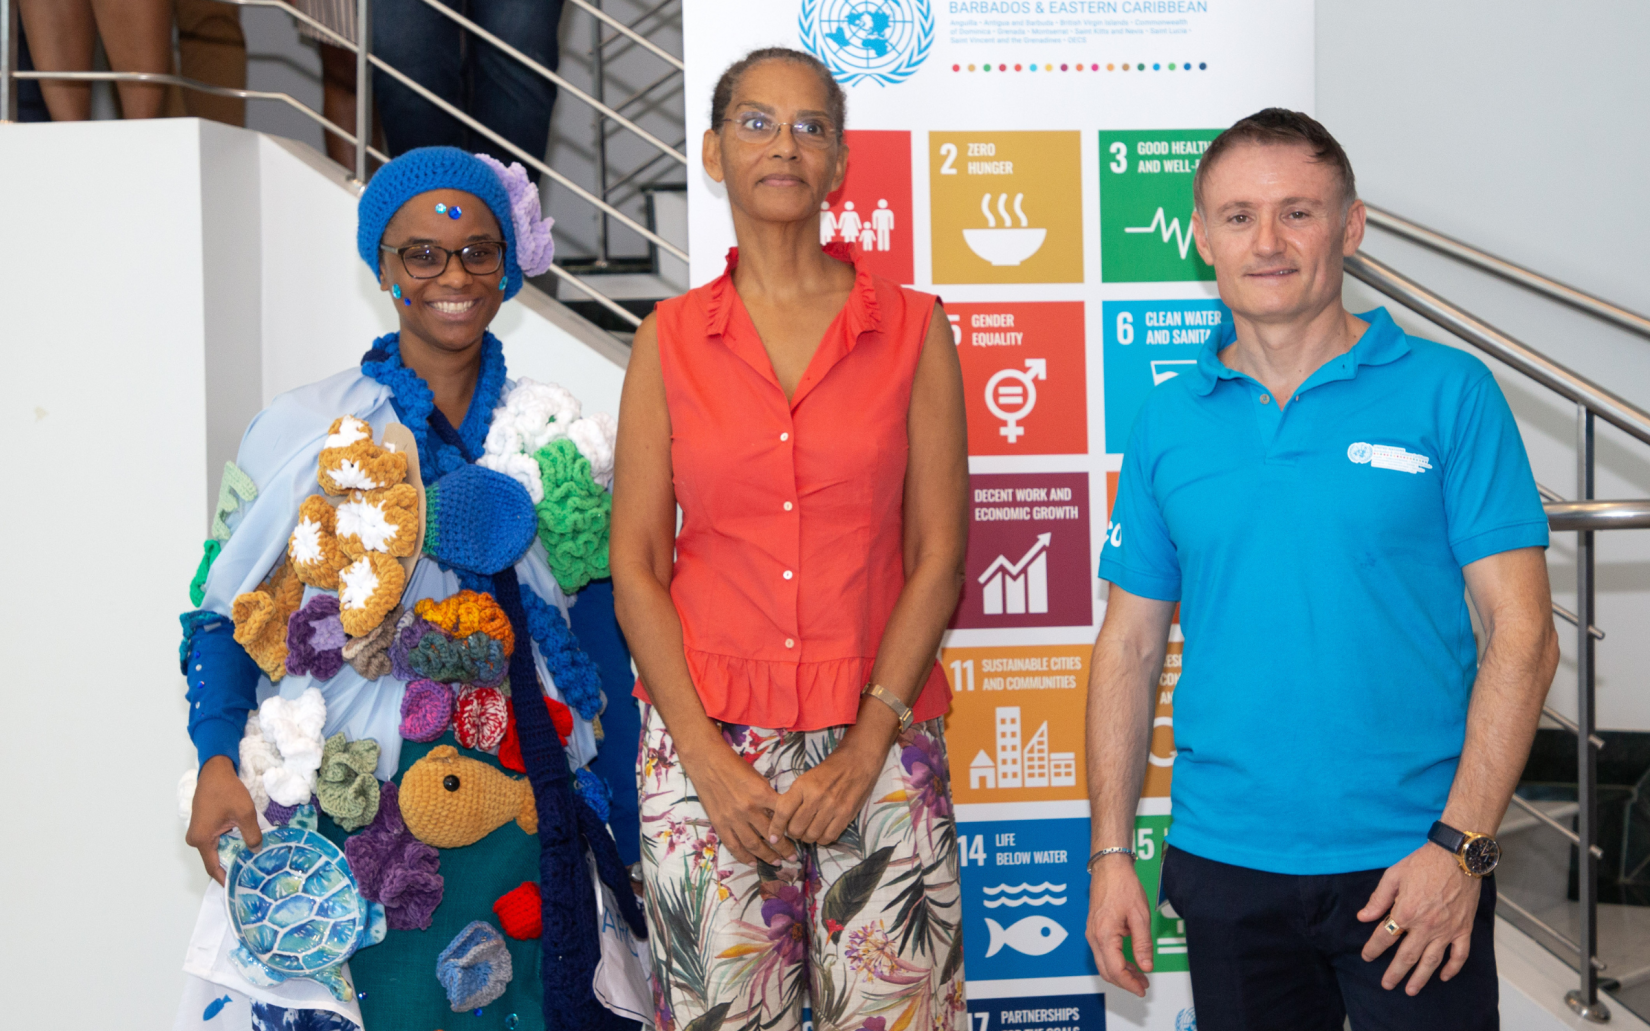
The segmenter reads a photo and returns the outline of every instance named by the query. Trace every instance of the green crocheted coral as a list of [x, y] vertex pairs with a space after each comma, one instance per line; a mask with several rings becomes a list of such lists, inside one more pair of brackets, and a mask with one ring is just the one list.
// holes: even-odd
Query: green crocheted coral
[[210, 569], [221, 552], [223, 544], [220, 540], [209, 538], [203, 543], [203, 555], [195, 574], [189, 585], [189, 594], [193, 605], [199, 608], [204, 599], [206, 583]]
[[374, 775], [380, 752], [379, 744], [374, 739], [363, 739], [352, 742], [340, 731], [326, 740], [315, 793], [318, 797], [322, 810], [346, 830], [357, 830], [371, 823], [377, 812], [380, 799], [380, 786]]
[[582, 456], [569, 438], [554, 440], [534, 454], [542, 478], [544, 498], [535, 507], [538, 518], [538, 535], [548, 553], [550, 568], [564, 591], [575, 592], [592, 580], [609, 577], [609, 538], [612, 496], [593, 479], [589, 461]]

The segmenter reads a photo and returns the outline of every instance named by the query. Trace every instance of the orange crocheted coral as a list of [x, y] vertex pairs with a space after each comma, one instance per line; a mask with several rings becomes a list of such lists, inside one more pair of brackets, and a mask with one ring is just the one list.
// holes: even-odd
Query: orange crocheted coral
[[285, 676], [286, 642], [288, 619], [301, 603], [304, 585], [290, 564], [283, 561], [256, 590], [238, 595], [232, 605], [231, 618], [235, 625], [234, 639], [241, 644], [273, 683]]
[[370, 553], [382, 553], [397, 557], [412, 556], [417, 545], [419, 526], [417, 489], [405, 482], [385, 489], [352, 492], [348, 500], [340, 504], [336, 512], [338, 548], [354, 559]]
[[457, 848], [472, 844], [513, 819], [525, 833], [537, 834], [538, 820], [530, 782], [508, 776], [492, 766], [461, 755], [450, 745], [438, 745], [416, 762], [404, 774], [397, 801], [407, 829], [421, 841], [439, 848]]
[[399, 484], [406, 478], [409, 460], [405, 454], [389, 450], [373, 443], [370, 425], [352, 416], [342, 416], [334, 421], [319, 457], [318, 481], [327, 494], [342, 495], [354, 490], [373, 491]]
[[336, 536], [336, 512], [321, 495], [310, 495], [300, 506], [300, 520], [289, 541], [287, 554], [297, 577], [302, 583], [326, 590], [335, 590], [338, 585], [338, 572], [350, 562], [352, 557], [341, 553]]
[[354, 561], [339, 573], [340, 620], [346, 633], [352, 637], [365, 636], [379, 625], [389, 611], [397, 605], [405, 586], [406, 574], [400, 563], [390, 556], [382, 553], [370, 553]]
[[416, 615], [437, 626], [454, 638], [461, 639], [479, 631], [501, 642], [506, 656], [512, 655], [515, 641], [511, 624], [502, 609], [490, 594], [465, 589], [441, 601], [426, 599], [416, 602], [414, 610]]

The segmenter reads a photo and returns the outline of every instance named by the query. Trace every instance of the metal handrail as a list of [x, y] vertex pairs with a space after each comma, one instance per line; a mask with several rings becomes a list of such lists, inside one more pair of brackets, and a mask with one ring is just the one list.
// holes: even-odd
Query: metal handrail
[[598, 111], [604, 116], [618, 123], [685, 167], [688, 163], [686, 155], [667, 144], [604, 103], [580, 89], [558, 74], [467, 18], [436, 0], [422, 0], [426, 5], [459, 24], [469, 32], [485, 40], [516, 59], [533, 71]]
[[1506, 260], [1382, 209], [1366, 204], [1368, 223], [1405, 239], [1502, 278], [1642, 336], [1650, 337], [1650, 318]]
[[[307, 116], [327, 131], [342, 138], [352, 146], [358, 145], [357, 137], [343, 129], [288, 94], [281, 92], [241, 89], [212, 85], [172, 74], [125, 72], [63, 72], [15, 71], [13, 77], [19, 80], [52, 81], [102, 81], [151, 83], [159, 85], [173, 85], [213, 95], [252, 100], [269, 100], [282, 102]], [[368, 152], [380, 162], [388, 162], [391, 158], [369, 145]]]
[[549, 271], [559, 279], [569, 283], [634, 327], [639, 327], [643, 320], [617, 303], [617, 302], [588, 285], [580, 278], [558, 265], [552, 263]]
[[1347, 272], [1469, 343], [1490, 354], [1557, 393], [1581, 405], [1645, 443], [1650, 443], [1650, 415], [1635, 405], [1538, 352], [1455, 305], [1362, 251], [1344, 260]]
[[[1504, 904], [1525, 919], [1576, 953], [1579, 957], [1582, 951], [1580, 945], [1539, 918], [1505, 894], [1497, 891], [1497, 904]], [[1594, 956], [1590, 958], [1591, 967], [1600, 972], [1607, 970], [1607, 965]]]
[[[1581, 839], [1578, 834], [1565, 827], [1541, 810], [1515, 793], [1511, 798], [1511, 802], [1542, 823], [1561, 834], [1578, 847], [1581, 843]], [[1589, 845], [1588, 849], [1595, 858], [1601, 859], [1605, 856], [1602, 848], [1595, 843]]]
[[630, 38], [633, 43], [639, 44], [670, 64], [679, 71], [685, 71], [685, 66], [683, 61], [659, 47], [631, 28], [584, 0], [568, 0], [574, 5], [586, 11], [621, 34]]
[[1650, 500], [1606, 501], [1586, 501], [1550, 503], [1544, 505], [1551, 530], [1563, 531], [1650, 528]]
[[[1549, 718], [1571, 733], [1579, 736], [1580, 728], [1578, 724], [1549, 706], [1543, 705], [1542, 713]], [[1601, 750], [1605, 747], [1607, 742], [1596, 734], [1590, 734], [1589, 738], [1594, 747]]]

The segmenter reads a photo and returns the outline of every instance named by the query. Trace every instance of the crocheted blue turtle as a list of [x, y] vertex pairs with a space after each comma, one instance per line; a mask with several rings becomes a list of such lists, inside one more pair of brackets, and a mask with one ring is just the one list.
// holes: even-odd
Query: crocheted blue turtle
[[238, 831], [219, 838], [219, 860], [226, 873], [226, 905], [230, 921], [241, 944], [231, 954], [231, 963], [253, 985], [270, 987], [291, 978], [309, 978], [322, 984], [340, 1001], [349, 999], [353, 990], [340, 973], [342, 965], [357, 949], [381, 942], [387, 930], [383, 906], [363, 899], [344, 854], [317, 831], [317, 818], [313, 806], [301, 806], [288, 825], [268, 831], [257, 854], [247, 849]]

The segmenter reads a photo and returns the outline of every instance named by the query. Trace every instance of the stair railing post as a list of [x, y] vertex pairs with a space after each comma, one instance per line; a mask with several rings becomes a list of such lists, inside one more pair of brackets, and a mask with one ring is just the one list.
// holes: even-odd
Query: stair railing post
[[[1577, 530], [1577, 712], [1578, 836], [1577, 857], [1580, 934], [1580, 988], [1565, 995], [1570, 1008], [1591, 1022], [1602, 1023], [1610, 1019], [1609, 1007], [1598, 998], [1597, 948], [1598, 862], [1592, 851], [1598, 837], [1597, 749], [1592, 740], [1595, 729], [1595, 642], [1588, 629], [1595, 623], [1595, 546], [1593, 530]], [[1577, 404], [1577, 500], [1593, 500], [1595, 484], [1595, 454], [1594, 413], [1584, 405]]]
[[368, 178], [369, 149], [373, 136], [373, 113], [374, 109], [372, 83], [373, 70], [370, 59], [372, 34], [371, 0], [356, 0], [356, 107], [354, 180], [364, 188]]
[[0, 123], [14, 122], [18, 119], [17, 102], [17, 81], [12, 74], [17, 71], [19, 60], [19, 15], [16, 9], [17, 5], [9, 0], [0, 0]]
[[[596, 170], [599, 187], [598, 191], [604, 201], [609, 201], [607, 140], [605, 130], [607, 119], [599, 109], [594, 115]], [[605, 104], [605, 42], [603, 35], [603, 23], [598, 19], [592, 18], [593, 44], [593, 73], [592, 96]], [[596, 268], [604, 268], [609, 264], [610, 236], [610, 224], [606, 212], [598, 211], [598, 239]], [[601, 0], [593, 0], [597, 8], [601, 8]]]

